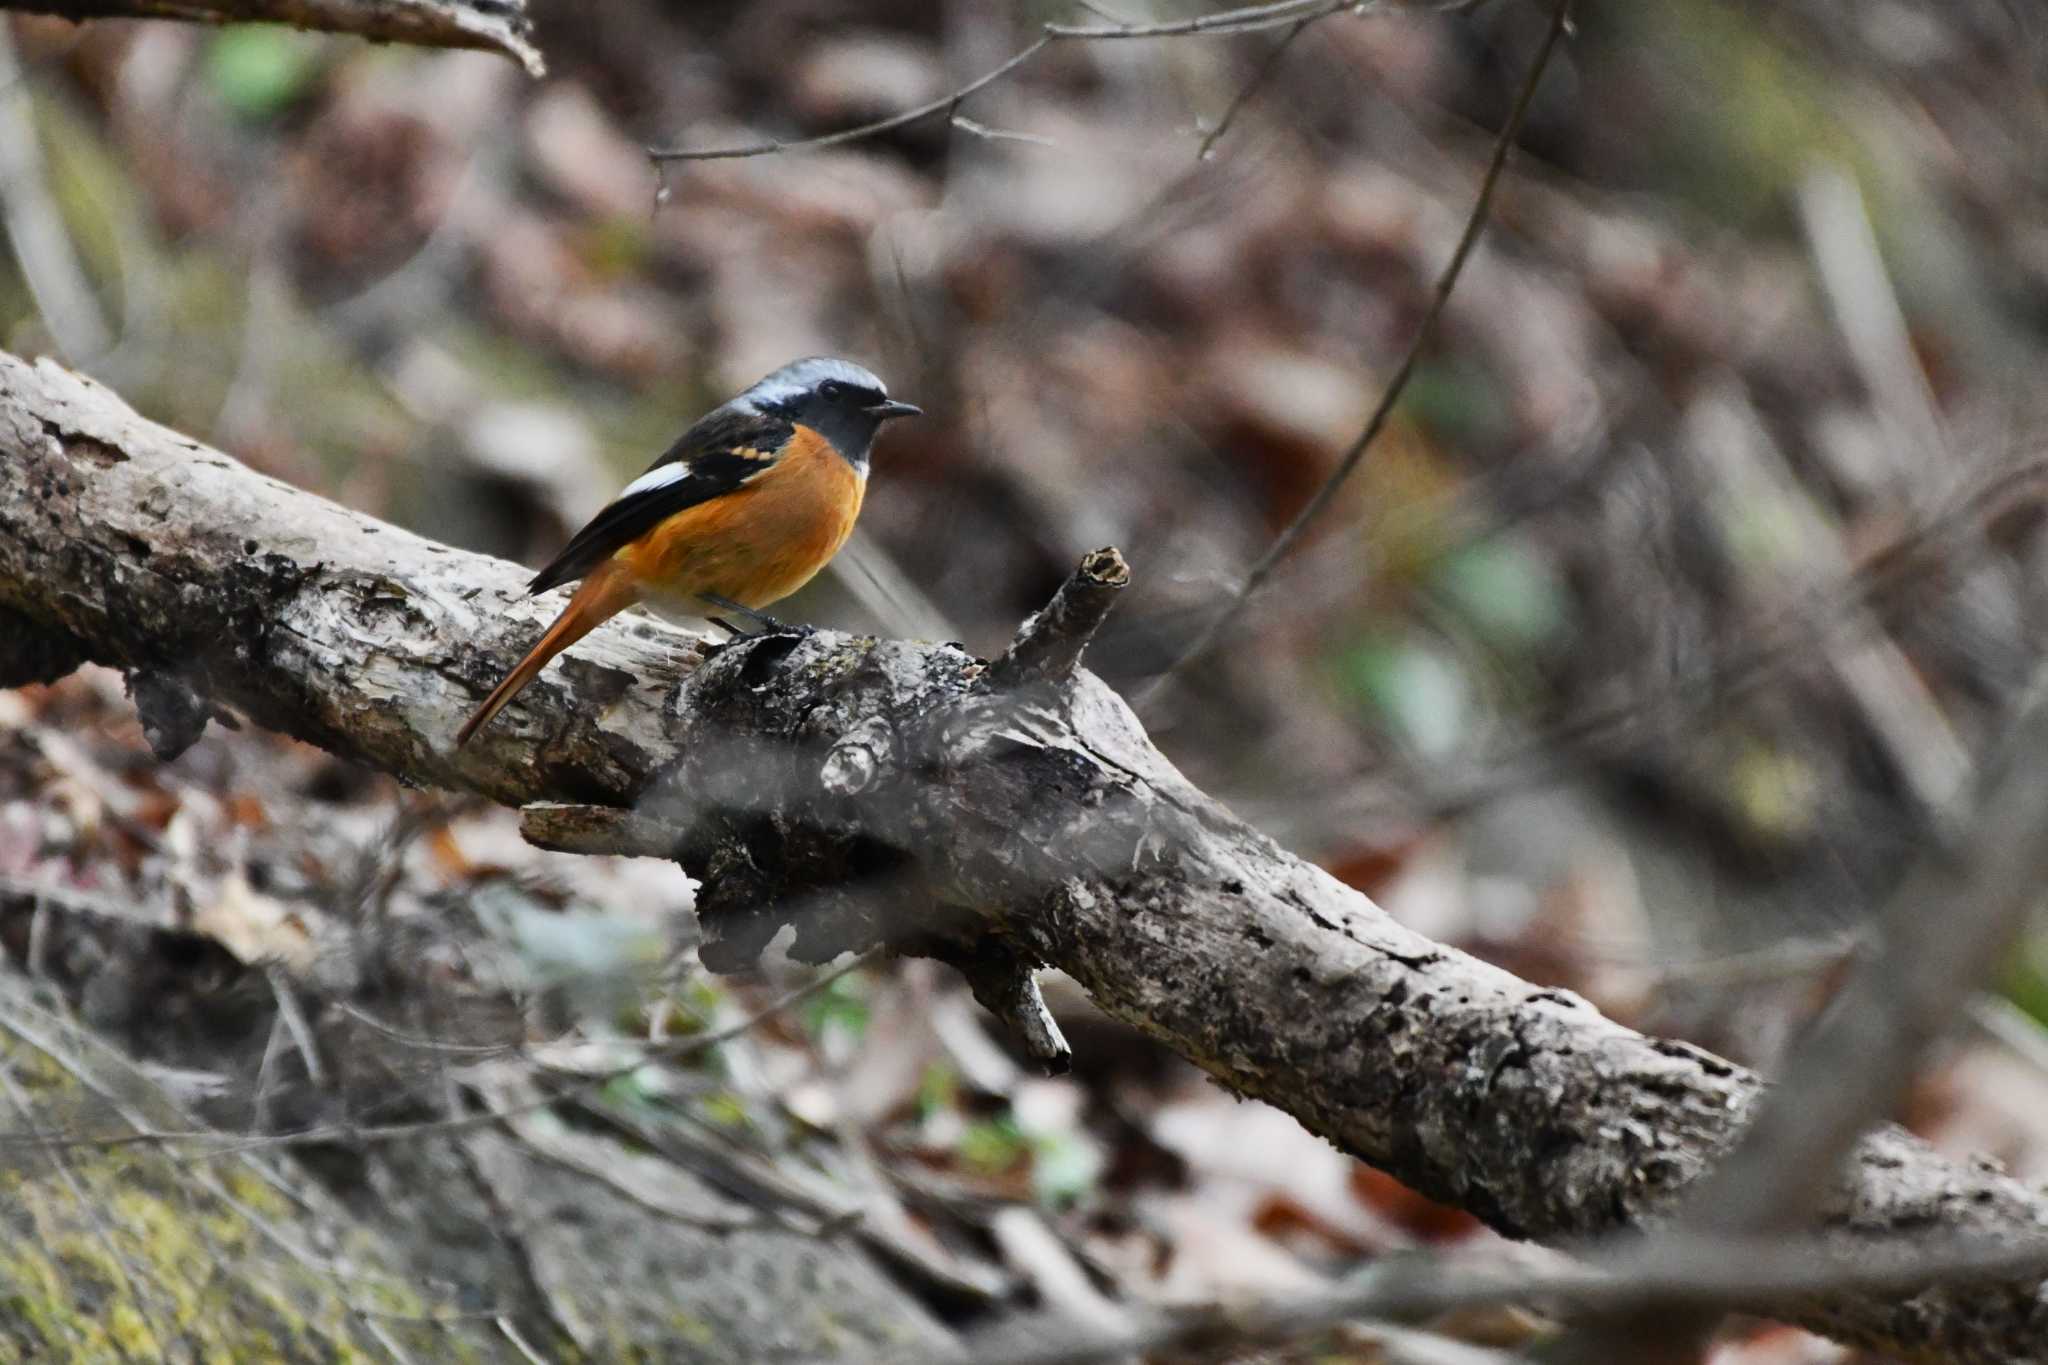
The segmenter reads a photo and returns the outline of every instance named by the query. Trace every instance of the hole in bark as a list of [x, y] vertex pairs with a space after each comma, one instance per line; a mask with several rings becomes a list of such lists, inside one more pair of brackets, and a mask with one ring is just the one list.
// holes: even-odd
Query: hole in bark
[[773, 635], [759, 641], [752, 646], [740, 669], [740, 680], [753, 687], [764, 683], [779, 663], [789, 655], [801, 641], [801, 636], [792, 633]]

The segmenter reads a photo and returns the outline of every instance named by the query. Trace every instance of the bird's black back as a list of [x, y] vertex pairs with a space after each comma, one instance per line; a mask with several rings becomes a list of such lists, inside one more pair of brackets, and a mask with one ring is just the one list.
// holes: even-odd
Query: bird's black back
[[794, 433], [790, 419], [731, 402], [711, 412], [690, 427], [641, 477], [677, 463], [687, 467], [688, 473], [666, 484], [640, 492], [624, 494], [593, 517], [531, 581], [528, 592], [536, 594], [579, 578], [672, 515], [732, 491], [772, 464]]

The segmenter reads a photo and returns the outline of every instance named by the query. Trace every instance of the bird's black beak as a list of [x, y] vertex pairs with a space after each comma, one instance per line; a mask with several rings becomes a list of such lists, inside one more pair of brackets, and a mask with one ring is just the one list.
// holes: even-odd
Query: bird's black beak
[[881, 421], [899, 417], [918, 416], [922, 415], [922, 409], [911, 403], [894, 400], [887, 400], [865, 408], [866, 412]]

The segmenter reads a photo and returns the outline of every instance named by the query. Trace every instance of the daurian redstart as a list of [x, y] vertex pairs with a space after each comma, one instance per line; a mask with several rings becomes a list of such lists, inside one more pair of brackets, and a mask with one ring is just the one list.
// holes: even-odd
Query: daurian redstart
[[581, 529], [529, 585], [529, 595], [582, 579], [564, 610], [457, 733], [462, 746], [533, 679], [551, 659], [607, 619], [639, 601], [691, 610], [705, 603], [751, 614], [801, 588], [835, 555], [849, 535], [863, 502], [871, 445], [884, 421], [921, 413], [915, 405], [890, 399], [882, 382], [868, 370], [844, 360], [816, 357], [789, 363], [697, 421], [651, 467]]

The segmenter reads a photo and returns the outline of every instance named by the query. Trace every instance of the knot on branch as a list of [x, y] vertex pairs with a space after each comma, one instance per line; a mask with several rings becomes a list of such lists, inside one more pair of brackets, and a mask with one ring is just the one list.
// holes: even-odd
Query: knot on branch
[[180, 679], [166, 672], [134, 668], [125, 674], [126, 688], [136, 707], [146, 741], [159, 762], [171, 762], [190, 748], [202, 736], [214, 709], [211, 704]]

